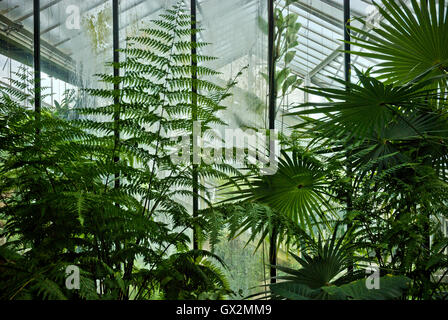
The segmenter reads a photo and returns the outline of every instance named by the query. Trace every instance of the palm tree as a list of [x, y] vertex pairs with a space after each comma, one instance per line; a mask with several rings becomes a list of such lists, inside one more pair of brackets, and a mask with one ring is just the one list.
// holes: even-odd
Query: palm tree
[[[258, 224], [257, 228], [263, 230], [260, 241], [264, 239], [269, 235], [270, 240], [269, 259], [271, 265], [276, 265], [277, 249], [278, 245], [285, 239], [290, 242], [290, 229], [294, 229], [298, 237], [307, 237], [303, 230], [307, 231], [313, 235], [316, 231], [320, 232], [322, 223], [327, 222], [329, 217], [334, 214], [333, 208], [330, 202], [331, 195], [328, 188], [329, 184], [326, 178], [326, 168], [311, 152], [295, 148], [291, 153], [282, 150], [277, 172], [273, 175], [259, 175], [255, 174], [234, 178], [231, 183], [238, 188], [229, 194], [236, 195], [225, 201], [242, 201], [258, 203], [269, 207], [272, 211], [272, 216], [260, 215], [257, 221], [245, 219], [238, 229], [247, 230], [254, 224]], [[271, 282], [275, 282], [275, 268], [271, 267]]]
[[[348, 86], [349, 90], [342, 88], [306, 88], [305, 91], [329, 100], [321, 103], [310, 102], [298, 106], [299, 111], [289, 113], [300, 117], [306, 122], [295, 127], [314, 132], [311, 144], [325, 145], [328, 151], [339, 153], [341, 157], [347, 155], [336, 151], [350, 149], [352, 156], [351, 160], [355, 169], [361, 170], [367, 163], [375, 161], [376, 169], [384, 170], [398, 163], [411, 162], [412, 150], [416, 148], [426, 149], [425, 154], [429, 156], [433, 165], [443, 174], [447, 155], [445, 143], [448, 131], [448, 123], [445, 116], [445, 112], [434, 108], [432, 101], [442, 99], [440, 92], [428, 87], [439, 78], [424, 79], [432, 69], [403, 85], [395, 83], [388, 84], [361, 72], [355, 68], [359, 80], [358, 84], [348, 83], [338, 79], [334, 80]], [[320, 115], [319, 119], [311, 119], [306, 116], [311, 114]]]
[[[260, 292], [250, 297], [257, 297], [269, 293], [271, 298], [276, 299], [306, 300], [313, 299], [325, 300], [330, 299], [391, 299], [401, 296], [409, 281], [406, 277], [389, 275], [379, 278], [379, 288], [370, 291], [366, 284], [366, 274], [363, 263], [369, 260], [359, 256], [353, 257], [353, 249], [360, 249], [360, 243], [356, 243], [356, 235], [351, 228], [340, 234], [340, 224], [336, 224], [331, 239], [324, 241], [319, 238], [308, 243], [308, 252], [304, 252], [302, 258], [291, 252], [292, 257], [301, 265], [300, 270], [278, 265], [274, 267], [286, 275], [276, 277], [282, 282], [267, 284], [268, 291]], [[357, 269], [353, 272], [347, 271], [349, 266], [353, 266]]]
[[[446, 75], [448, 70], [448, 11], [445, 0], [425, 0], [421, 1], [411, 0], [411, 9], [401, 0], [397, 1], [391, 0], [381, 0], [382, 6], [375, 4], [383, 19], [379, 27], [371, 30], [360, 29], [353, 26], [349, 28], [358, 33], [351, 37], [355, 40], [351, 44], [368, 50], [367, 52], [353, 51], [353, 54], [381, 60], [376, 71], [381, 79], [405, 83], [432, 69], [427, 77]], [[447, 83], [447, 77], [440, 77], [438, 81], [432, 85], [442, 87]]]
[[[406, 203], [406, 208], [399, 207], [394, 210], [395, 216], [406, 210], [425, 217], [426, 231], [422, 236], [425, 240], [421, 247], [429, 254], [430, 244], [430, 225], [433, 203], [439, 202], [425, 186], [447, 183], [448, 179], [448, 123], [446, 115], [446, 94], [448, 55], [448, 44], [446, 40], [448, 27], [448, 11], [445, 7], [445, 1], [411, 1], [412, 10], [401, 1], [382, 0], [383, 6], [378, 8], [385, 21], [380, 28], [375, 28], [370, 32], [351, 27], [359, 35], [354, 37], [353, 45], [369, 50], [369, 52], [351, 52], [355, 54], [380, 60], [377, 69], [363, 73], [355, 69], [359, 80], [357, 84], [348, 84], [340, 80], [334, 79], [347, 88], [306, 88], [308, 92], [328, 100], [328, 102], [302, 104], [294, 115], [301, 117], [305, 122], [299, 126], [312, 131], [312, 144], [324, 145], [333, 157], [343, 159], [352, 163], [355, 173], [355, 182], [367, 181], [363, 177], [377, 178], [387, 174], [396, 184], [375, 188], [394, 195], [397, 204]], [[308, 118], [310, 114], [321, 115], [318, 119]], [[379, 74], [378, 78], [371, 77], [375, 73]], [[312, 106], [308, 111], [303, 108]]]

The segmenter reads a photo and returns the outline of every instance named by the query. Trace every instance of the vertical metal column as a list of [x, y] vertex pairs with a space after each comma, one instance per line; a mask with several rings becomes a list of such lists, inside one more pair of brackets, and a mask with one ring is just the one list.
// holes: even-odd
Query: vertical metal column
[[346, 82], [350, 82], [351, 70], [351, 57], [349, 52], [351, 48], [350, 44], [346, 41], [350, 41], [351, 37], [350, 36], [350, 29], [347, 28], [350, 26], [350, 0], [344, 0], [344, 42], [345, 40], [344, 47], [344, 62], [345, 76], [345, 80]]
[[[350, 41], [350, 28], [349, 30], [350, 22], [350, 0], [344, 0], [344, 55], [344, 64], [346, 87], [346, 91], [350, 90], [349, 85], [351, 78], [351, 57], [349, 52], [351, 48], [349, 41]], [[353, 211], [352, 194], [352, 190], [348, 189], [347, 192], [347, 196], [346, 211], [349, 212]], [[347, 161], [346, 164], [346, 173], [350, 180], [350, 185], [351, 187], [352, 167], [351, 162]], [[351, 263], [348, 268], [348, 272], [351, 273], [353, 272], [353, 263]], [[348, 223], [347, 226], [348, 229], [352, 227], [352, 223]], [[347, 152], [346, 156], [347, 160], [350, 156], [350, 152]]]
[[276, 101], [275, 74], [274, 48], [274, 31], [275, 27], [274, 20], [274, 0], [268, 0], [268, 68], [269, 90], [269, 129], [275, 129], [275, 113]]
[[[113, 61], [114, 67], [113, 74], [115, 79], [119, 77], [120, 73], [119, 66], [118, 67], [119, 59], [119, 0], [113, 0], [112, 6], [113, 38]], [[115, 81], [114, 86], [114, 148], [115, 152], [114, 157], [114, 162], [118, 162], [119, 160], [120, 129], [119, 125], [120, 117], [120, 108], [119, 83]], [[115, 188], [119, 188], [120, 184], [120, 173], [115, 171], [115, 182], [114, 184]]]
[[[112, 0], [112, 16], [113, 30], [112, 28], [113, 36], [113, 75], [115, 80], [120, 76], [119, 59], [119, 0]], [[114, 150], [113, 159], [114, 163], [118, 163], [120, 159], [119, 155], [120, 149], [120, 114], [121, 110], [120, 101], [120, 86], [117, 80], [114, 83], [114, 102], [113, 100], [114, 108]], [[118, 168], [115, 168], [114, 177], [114, 188], [119, 190], [120, 186], [120, 172]], [[120, 292], [119, 299], [123, 299], [128, 296], [128, 289], [124, 292]], [[116, 241], [115, 244], [117, 249], [121, 247], [120, 242]], [[117, 203], [115, 203], [116, 208], [121, 206]]]
[[[196, 0], [190, 0], [191, 27], [191, 61], [192, 95], [192, 121], [194, 122], [198, 120], [197, 109], [197, 82], [196, 84], [197, 76], [197, 58], [196, 41], [197, 43], [196, 28], [197, 21], [196, 12]], [[198, 172], [197, 165], [193, 161], [192, 171], [193, 193], [193, 197], [192, 202], [193, 208], [192, 210], [193, 218], [197, 217], [199, 207], [198, 190], [199, 190], [198, 185]], [[199, 243], [198, 230], [195, 228], [193, 228], [193, 249], [195, 250], [199, 249]], [[193, 134], [193, 139], [198, 139]], [[198, 140], [194, 140], [193, 144], [194, 142]]]
[[[274, 0], [268, 0], [268, 79], [269, 99], [268, 103], [269, 109], [269, 129], [275, 129], [276, 104], [277, 92], [276, 94], [275, 73], [274, 39], [275, 34], [274, 7]], [[273, 225], [270, 240], [269, 251], [270, 277], [270, 283], [277, 283], [275, 278], [277, 274], [276, 269], [277, 268], [271, 267], [277, 264], [277, 229], [275, 225]], [[270, 137], [270, 144], [273, 143], [271, 135]]]
[[36, 129], [36, 133], [39, 134], [40, 130], [41, 103], [41, 65], [40, 42], [40, 0], [34, 0], [33, 3], [34, 40], [34, 97], [35, 111]]

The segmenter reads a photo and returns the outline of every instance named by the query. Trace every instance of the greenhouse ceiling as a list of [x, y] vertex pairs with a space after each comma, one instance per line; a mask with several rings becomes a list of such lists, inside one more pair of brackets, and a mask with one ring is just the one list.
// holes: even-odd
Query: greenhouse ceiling
[[[299, 44], [296, 49], [298, 53], [290, 65], [293, 71], [308, 82], [319, 85], [332, 84], [330, 77], [343, 77], [344, 70], [342, 61], [343, 17], [343, 0], [301, 0], [294, 3], [287, 9], [299, 15], [299, 21], [302, 25], [299, 35]], [[59, 66], [55, 69], [64, 76], [64, 72], [74, 72], [73, 63], [82, 46], [78, 41], [83, 32], [75, 29], [71, 30], [67, 27], [67, 19], [74, 9], [78, 9], [82, 20], [93, 15], [110, 5], [111, 1], [105, 0], [75, 1], [69, 0], [41, 0], [41, 47], [42, 55], [47, 62]], [[247, 35], [246, 29], [257, 25], [257, 18], [266, 14], [266, 5], [264, 0], [234, 0], [220, 1], [218, 13], [215, 9], [217, 5], [215, 0], [198, 0], [197, 4], [198, 12], [204, 23], [207, 30], [214, 29], [215, 51], [226, 58], [222, 63], [228, 63], [242, 55], [252, 40]], [[33, 47], [33, 11], [31, 1], [15, 0], [0, 1], [0, 33], [1, 39], [30, 53]], [[165, 0], [127, 0], [120, 2], [120, 31], [124, 30], [135, 22], [156, 16], [170, 2]], [[369, 0], [351, 0], [351, 16], [367, 18], [370, 22], [378, 22], [376, 18], [377, 13]], [[359, 69], [366, 69], [375, 63], [371, 59], [357, 58], [353, 62]], [[120, 40], [124, 41], [126, 36], [125, 32], [120, 32]], [[276, 6], [284, 7], [285, 1], [277, 1]], [[360, 22], [353, 20], [353, 24], [360, 26]], [[360, 27], [370, 28], [371, 24]], [[103, 49], [111, 46], [110, 42]], [[2, 51], [9, 50], [3, 46]], [[210, 41], [205, 36], [204, 41]], [[110, 19], [107, 15], [103, 19]]]
[[448, 0], [20, 0], [0, 0], [0, 300], [182, 300], [180, 310], [165, 304], [163, 312], [185, 316], [190, 300], [267, 300], [244, 311], [270, 311], [272, 300], [448, 300]]

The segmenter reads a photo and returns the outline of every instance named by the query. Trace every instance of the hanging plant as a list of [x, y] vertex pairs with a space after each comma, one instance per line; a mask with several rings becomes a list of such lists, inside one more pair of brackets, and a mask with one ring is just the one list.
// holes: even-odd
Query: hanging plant
[[87, 33], [90, 38], [91, 44], [93, 51], [97, 54], [106, 48], [112, 36], [112, 10], [110, 6], [104, 6], [99, 12], [92, 14], [87, 14], [86, 17], [83, 17], [82, 23]]

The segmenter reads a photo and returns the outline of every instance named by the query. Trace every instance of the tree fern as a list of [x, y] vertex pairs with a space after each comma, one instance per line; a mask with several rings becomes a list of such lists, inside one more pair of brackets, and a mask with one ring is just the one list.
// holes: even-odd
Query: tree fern
[[[103, 172], [101, 176], [113, 198], [118, 195], [132, 198], [132, 207], [121, 201], [113, 201], [121, 206], [115, 208], [109, 207], [109, 212], [126, 210], [131, 224], [136, 223], [144, 228], [129, 238], [120, 239], [117, 243], [120, 252], [124, 252], [124, 280], [131, 281], [135, 256], [142, 255], [149, 265], [166, 255], [167, 247], [186, 249], [188, 239], [184, 233], [186, 228], [203, 228], [205, 224], [189, 215], [189, 209], [182, 205], [180, 200], [196, 196], [209, 203], [208, 199], [200, 194], [208, 190], [200, 183], [196, 195], [193, 186], [193, 166], [191, 162], [178, 164], [173, 161], [171, 156], [179, 143], [171, 138], [181, 135], [192, 135], [194, 119], [200, 121], [202, 132], [215, 126], [225, 125], [218, 115], [219, 111], [225, 109], [221, 102], [229, 95], [229, 89], [237, 83], [233, 80], [225, 87], [221, 87], [206, 79], [220, 74], [205, 65], [192, 66], [190, 61], [207, 62], [216, 58], [200, 55], [192, 56], [190, 52], [192, 47], [200, 49], [208, 43], [190, 42], [190, 34], [200, 31], [191, 27], [191, 16], [185, 13], [185, 8], [179, 3], [155, 20], [137, 35], [127, 39], [127, 48], [120, 50], [125, 59], [118, 63], [109, 65], [123, 70], [119, 77], [102, 74], [98, 75], [105, 88], [85, 90], [91, 95], [109, 101], [118, 96], [120, 105], [110, 104], [99, 107], [80, 108], [76, 110], [85, 117], [73, 123], [87, 131], [96, 134], [97, 138], [85, 140], [85, 147], [98, 151], [96, 156], [103, 160]], [[201, 163], [197, 169], [200, 180], [221, 178], [234, 171], [232, 167], [222, 164], [214, 166]], [[120, 189], [111, 189], [116, 171], [120, 173]], [[119, 113], [118, 128], [121, 137], [116, 143], [115, 134], [117, 122], [116, 111], [118, 107]], [[119, 84], [118, 92], [109, 88], [114, 84]], [[194, 72], [199, 79], [191, 79]], [[197, 92], [192, 91], [193, 86], [197, 88]], [[198, 117], [191, 117], [194, 111]]]
[[[7, 220], [3, 235], [8, 237], [4, 248], [18, 254], [1, 266], [2, 270], [20, 263], [29, 268], [17, 273], [16, 281], [2, 276], [0, 282], [10, 298], [59, 299], [67, 298], [86, 299], [128, 299], [134, 291], [133, 298], [152, 297], [153, 291], [161, 289], [162, 278], [152, 276], [168, 267], [173, 259], [181, 266], [186, 262], [203, 277], [190, 278], [187, 289], [200, 294], [201, 290], [212, 291], [227, 288], [215, 265], [190, 258], [188, 229], [208, 227], [203, 218], [192, 218], [188, 209], [181, 201], [192, 196], [192, 163], [177, 164], [170, 159], [177, 142], [170, 138], [191, 134], [193, 123], [191, 116], [193, 105], [191, 71], [197, 72], [199, 79], [194, 81], [197, 88], [197, 113], [203, 133], [208, 128], [224, 124], [217, 113], [224, 108], [222, 102], [230, 93], [230, 89], [236, 83], [234, 78], [226, 87], [217, 86], [209, 79], [219, 73], [201, 64], [192, 71], [190, 47], [202, 48], [206, 43], [191, 43], [189, 39], [191, 32], [191, 18], [179, 3], [139, 34], [128, 39], [129, 46], [121, 51], [127, 57], [117, 65], [123, 72], [118, 78], [105, 74], [98, 76], [104, 87], [96, 89], [85, 89], [86, 93], [107, 103], [99, 106], [78, 106], [70, 111], [76, 114], [70, 122], [58, 116], [59, 109], [43, 108], [39, 124], [40, 129], [39, 139], [35, 141], [35, 119], [32, 111], [24, 108], [33, 97], [19, 81], [16, 88], [3, 88], [0, 100], [1, 141], [0, 162], [2, 206], [0, 210], [0, 218]], [[80, 266], [83, 289], [78, 292], [69, 290], [63, 284], [64, 271], [60, 266], [70, 265]], [[199, 176], [205, 180], [215, 177], [221, 178], [234, 169], [225, 164], [213, 166], [202, 163], [198, 165]], [[145, 267], [138, 269], [133, 265], [137, 258], [144, 260]], [[210, 61], [216, 58], [196, 55], [199, 63]], [[43, 276], [36, 278], [29, 274], [33, 269]], [[197, 187], [199, 192], [206, 193], [207, 188], [202, 184]], [[111, 85], [119, 83], [119, 90], [113, 90]], [[172, 251], [178, 252], [177, 258], [170, 258]], [[204, 277], [210, 280], [207, 286], [203, 286]], [[210, 201], [198, 193], [205, 201]]]

